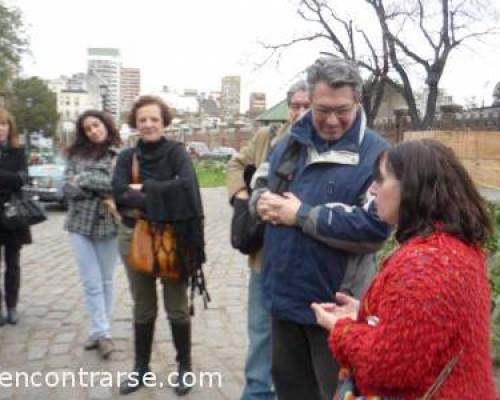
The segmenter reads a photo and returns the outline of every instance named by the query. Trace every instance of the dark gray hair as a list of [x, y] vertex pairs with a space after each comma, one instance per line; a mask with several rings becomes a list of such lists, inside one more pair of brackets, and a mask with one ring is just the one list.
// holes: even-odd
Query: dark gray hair
[[332, 56], [328, 57], [322, 57], [316, 60], [314, 64], [307, 68], [307, 82], [309, 87], [311, 99], [316, 83], [323, 82], [334, 88], [340, 87], [346, 85], [351, 86], [358, 97], [361, 98], [363, 81], [360, 75], [358, 67], [350, 60], [344, 59], [337, 57]]
[[305, 80], [301, 80], [296, 82], [291, 86], [287, 92], [286, 98], [287, 100], [287, 104], [290, 105], [292, 97], [298, 92], [305, 91], [307, 92], [308, 89], [307, 84]]

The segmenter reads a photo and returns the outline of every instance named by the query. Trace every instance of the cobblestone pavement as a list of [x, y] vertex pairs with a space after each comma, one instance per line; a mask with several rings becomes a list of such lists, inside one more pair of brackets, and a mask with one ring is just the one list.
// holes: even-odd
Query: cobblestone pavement
[[[71, 378], [64, 371], [85, 371], [128, 372], [133, 365], [131, 301], [123, 265], [117, 268], [115, 292], [115, 304], [112, 328], [116, 350], [108, 361], [101, 360], [95, 351], [84, 351], [82, 345], [87, 336], [87, 320], [77, 271], [66, 234], [63, 230], [64, 212], [55, 210], [50, 212], [49, 220], [33, 228], [35, 244], [22, 248], [22, 284], [19, 308], [20, 320], [17, 326], [6, 325], [0, 329], [0, 372], [56, 372], [61, 380], [66, 375], [66, 386], [72, 386]], [[228, 226], [231, 211], [223, 188], [203, 190], [206, 218], [206, 235], [208, 259], [205, 271], [212, 300], [207, 311], [203, 309], [201, 299], [197, 298], [195, 315], [193, 319], [193, 365], [195, 372], [218, 372], [222, 378], [222, 387], [208, 388], [209, 382], [205, 379], [204, 387], [195, 387], [185, 399], [239, 399], [243, 383], [243, 370], [246, 347], [246, 321], [247, 271], [245, 258], [230, 248]], [[143, 388], [126, 399], [173, 399], [177, 397], [167, 383], [167, 375], [176, 370], [175, 355], [163, 307], [160, 311], [155, 336], [151, 367], [165, 387]], [[107, 380], [93, 388], [76, 387], [36, 388], [0, 388], [0, 399], [52, 400], [61, 399], [106, 399], [119, 397], [114, 375], [113, 389]], [[49, 376], [49, 383], [54, 382], [55, 376]], [[83, 383], [90, 382], [87, 376]]]
[[[86, 316], [77, 271], [66, 234], [63, 230], [64, 211], [51, 211], [49, 220], [33, 229], [35, 244], [24, 247], [22, 254], [23, 283], [19, 307], [20, 321], [17, 326], [0, 327], [0, 379], [5, 379], [1, 372], [56, 372], [61, 379], [64, 372], [93, 371], [113, 373], [114, 387], [109, 388], [109, 381], [102, 380], [102, 386], [87, 388], [77, 385], [71, 389], [71, 378], [65, 379], [66, 389], [61, 384], [57, 387], [0, 388], [0, 399], [44, 400], [75, 399], [102, 399], [119, 398], [116, 382], [116, 372], [128, 372], [133, 365], [131, 303], [125, 273], [121, 266], [117, 269], [115, 307], [112, 329], [116, 350], [109, 361], [102, 361], [95, 351], [83, 351], [82, 345], [87, 335]], [[208, 310], [204, 310], [199, 298], [196, 304], [196, 314], [193, 319], [193, 358], [195, 372], [218, 372], [222, 378], [222, 387], [207, 388], [207, 379], [203, 388], [197, 386], [184, 398], [209, 400], [222, 399], [238, 400], [243, 384], [243, 370], [246, 347], [246, 321], [247, 271], [245, 258], [229, 247], [229, 227], [230, 211], [223, 188], [203, 190], [206, 218], [206, 232], [208, 261], [205, 270], [212, 299]], [[175, 355], [164, 312], [159, 312], [151, 366], [159, 379], [165, 382], [164, 387], [144, 388], [125, 398], [133, 400], [173, 399], [177, 398], [166, 382], [167, 375], [175, 370]], [[500, 372], [496, 371], [497, 381], [500, 382]], [[84, 377], [84, 383], [89, 384], [89, 377]], [[54, 382], [54, 376], [50, 376], [49, 383]]]

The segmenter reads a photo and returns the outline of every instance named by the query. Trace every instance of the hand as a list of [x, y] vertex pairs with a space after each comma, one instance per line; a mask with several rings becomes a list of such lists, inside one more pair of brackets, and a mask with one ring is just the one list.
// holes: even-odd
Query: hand
[[289, 226], [295, 226], [297, 222], [297, 213], [301, 205], [301, 201], [291, 192], [286, 192], [280, 198], [280, 207], [278, 211], [278, 216], [277, 223], [282, 225]]
[[260, 195], [256, 205], [256, 210], [259, 215], [263, 221], [274, 223], [277, 218], [277, 210], [279, 202], [279, 196], [270, 192], [271, 191], [267, 191]]
[[141, 191], [143, 186], [143, 184], [128, 184], [129, 188], [134, 190]]
[[257, 204], [257, 211], [263, 220], [271, 223], [277, 225], [293, 226], [296, 225], [296, 216], [301, 204], [300, 200], [293, 194], [288, 192], [283, 194], [282, 196], [274, 194], [270, 192], [266, 192], [261, 195]]
[[329, 331], [333, 329], [338, 321], [341, 319], [347, 318], [355, 320], [359, 311], [359, 301], [341, 292], [336, 292], [336, 299], [339, 304], [331, 303], [312, 303], [311, 307], [315, 314], [316, 318], [318, 324]]
[[73, 175], [70, 179], [69, 183], [74, 186], [77, 186], [78, 181], [79, 177], [79, 175], [77, 174], [75, 175]]

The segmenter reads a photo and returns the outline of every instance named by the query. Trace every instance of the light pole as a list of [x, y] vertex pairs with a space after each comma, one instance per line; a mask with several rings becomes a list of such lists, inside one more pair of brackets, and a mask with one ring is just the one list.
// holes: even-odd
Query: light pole
[[26, 107], [27, 113], [25, 120], [25, 138], [26, 152], [28, 161], [28, 165], [30, 163], [31, 147], [31, 141], [29, 129], [27, 127], [29, 119], [30, 121], [31, 115], [31, 108], [33, 104], [33, 99], [29, 97], [27, 98], [26, 99]]

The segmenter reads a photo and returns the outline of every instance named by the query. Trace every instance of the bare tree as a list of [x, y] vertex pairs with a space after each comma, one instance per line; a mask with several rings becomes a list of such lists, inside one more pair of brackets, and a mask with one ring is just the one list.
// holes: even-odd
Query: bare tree
[[[391, 65], [402, 84], [402, 92], [407, 104], [413, 127], [419, 129], [427, 129], [432, 127], [435, 118], [437, 101], [439, 93], [439, 84], [444, 72], [451, 53], [471, 40], [495, 33], [494, 25], [487, 26], [487, 13], [491, 7], [491, 2], [478, 0], [412, 0], [404, 2], [395, 2], [386, 7], [383, 0], [366, 0], [376, 13], [388, 48]], [[424, 112], [421, 116], [417, 108], [414, 89], [411, 82], [410, 75], [414, 67], [418, 67], [424, 72], [427, 95]]]
[[[316, 24], [316, 33], [273, 45], [267, 44], [263, 46], [271, 51], [270, 56], [280, 56], [285, 49], [298, 43], [320, 40], [326, 41], [327, 46], [325, 53], [336, 55], [355, 61], [360, 67], [371, 74], [364, 87], [364, 103], [370, 125], [372, 125], [381, 103], [386, 85], [390, 85], [403, 96], [406, 101], [413, 128], [418, 129], [431, 128], [434, 121], [439, 90], [439, 84], [452, 51], [484, 36], [496, 33], [493, 5], [487, 0], [407, 0], [403, 2], [399, 0], [364, 0], [365, 4], [373, 11], [379, 26], [378, 34], [368, 34], [364, 29], [354, 26], [353, 19], [340, 16], [334, 1], [322, 0], [301, 0], [298, 9], [299, 14], [306, 22]], [[415, 78], [422, 70], [427, 94], [424, 113], [419, 113], [414, 86]], [[491, 21], [489, 27], [486, 21]]]
[[327, 1], [319, 0], [301, 0], [299, 5], [298, 12], [302, 19], [318, 28], [319, 32], [297, 38], [278, 44], [263, 44], [264, 49], [271, 50], [266, 62], [274, 56], [279, 60], [285, 50], [290, 47], [300, 43], [322, 40], [327, 43], [324, 54], [336, 55], [353, 61], [370, 73], [370, 78], [365, 81], [364, 88], [363, 104], [367, 115], [368, 126], [372, 126], [382, 101], [389, 68], [389, 61], [388, 50], [382, 35], [371, 39], [365, 31], [355, 26], [352, 18], [342, 17]]

